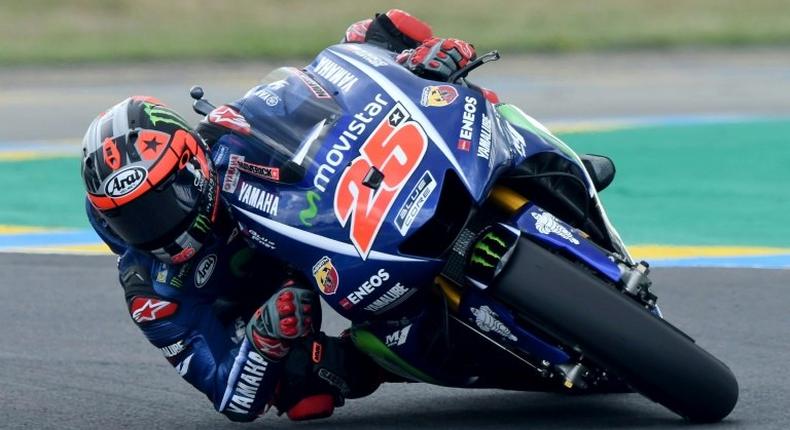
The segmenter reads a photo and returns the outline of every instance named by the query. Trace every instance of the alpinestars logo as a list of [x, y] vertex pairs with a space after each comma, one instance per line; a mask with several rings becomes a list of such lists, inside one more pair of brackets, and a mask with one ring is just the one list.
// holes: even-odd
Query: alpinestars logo
[[247, 135], [251, 133], [251, 126], [246, 120], [244, 116], [230, 106], [224, 105], [214, 109], [208, 116], [209, 123], [217, 124], [244, 135]]
[[130, 313], [134, 321], [138, 323], [143, 323], [169, 317], [175, 313], [178, 307], [176, 303], [171, 302], [154, 298], [135, 296], [132, 300], [130, 307]]
[[499, 321], [499, 316], [492, 309], [485, 305], [481, 305], [479, 309], [473, 308], [470, 309], [475, 318], [475, 323], [481, 331], [488, 333], [489, 332], [493, 332], [503, 337], [512, 341], [516, 341], [519, 339], [514, 335], [513, 335], [509, 328]]
[[540, 214], [534, 212], [531, 214], [536, 221], [535, 228], [541, 233], [547, 235], [552, 233], [557, 235], [575, 245], [579, 245], [580, 243], [567, 228], [560, 224], [554, 216], [547, 212], [540, 213]]
[[489, 232], [473, 246], [470, 263], [479, 265], [488, 268], [496, 268], [508, 249], [506, 242], [494, 232]]

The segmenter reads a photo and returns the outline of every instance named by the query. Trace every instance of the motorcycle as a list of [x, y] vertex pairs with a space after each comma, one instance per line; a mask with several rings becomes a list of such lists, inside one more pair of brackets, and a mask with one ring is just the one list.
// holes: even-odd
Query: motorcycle
[[[259, 250], [285, 261], [314, 284], [328, 305], [353, 322], [352, 337], [358, 348], [388, 370], [408, 380], [444, 385], [574, 393], [638, 392], [693, 422], [716, 422], [729, 415], [738, 398], [738, 385], [729, 367], [695, 344], [693, 339], [664, 320], [652, 291], [648, 263], [633, 261], [597, 196], [614, 179], [614, 166], [606, 157], [580, 156], [537, 121], [510, 104], [492, 103], [466, 77], [474, 68], [498, 58], [496, 51], [482, 56], [442, 83], [419, 78], [396, 63], [388, 52], [371, 45], [341, 44], [324, 49], [306, 69], [284, 68], [276, 70], [235, 105], [212, 106], [199, 87], [192, 88], [193, 107], [206, 121], [232, 130], [232, 144], [212, 147], [213, 159], [226, 171], [220, 186], [242, 231]], [[445, 336], [453, 345], [465, 377], [454, 381], [440, 380], [403, 359], [402, 352], [418, 347], [409, 335], [411, 325], [398, 316], [426, 294], [439, 298], [446, 307]], [[266, 110], [279, 110], [290, 119], [281, 124], [261, 126]], [[392, 324], [365, 324], [385, 320]]]

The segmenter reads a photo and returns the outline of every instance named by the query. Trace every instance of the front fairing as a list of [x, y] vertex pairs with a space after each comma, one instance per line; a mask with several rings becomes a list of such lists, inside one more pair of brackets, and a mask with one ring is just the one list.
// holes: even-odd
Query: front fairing
[[512, 155], [511, 167], [514, 167], [528, 159], [544, 153], [550, 153], [558, 156], [575, 165], [585, 185], [591, 204], [591, 209], [597, 212], [613, 248], [625, 262], [634, 263], [629, 253], [619, 234], [609, 220], [590, 175], [578, 155], [566, 144], [560, 139], [554, 135], [543, 125], [513, 105], [502, 104], [497, 106], [496, 112], [497, 126], [505, 146], [509, 147]]
[[[304, 166], [304, 175], [297, 181], [287, 183], [252, 172], [250, 164], [260, 172], [281, 165], [283, 160], [272, 160], [265, 145], [237, 132], [222, 138], [214, 148], [214, 160], [221, 174], [223, 195], [243, 229], [261, 251], [269, 253], [301, 270], [338, 312], [353, 320], [374, 318], [410, 298], [421, 286], [430, 285], [444, 264], [441, 259], [405, 254], [398, 247], [432, 218], [448, 171], [456, 174], [475, 203], [484, 200], [496, 174], [510, 159], [509, 153], [494, 146], [497, 138], [492, 107], [476, 90], [443, 84], [418, 78], [393, 61], [389, 52], [367, 45], [338, 45], [325, 50], [304, 71], [330, 95], [340, 114], [328, 116], [319, 133], [311, 133], [308, 127], [303, 127], [302, 141], [289, 145], [291, 158]], [[373, 164], [386, 173], [383, 181], [399, 176], [403, 179], [393, 184], [384, 183], [368, 200], [357, 197], [349, 217], [343, 220], [340, 196], [368, 191], [363, 184], [344, 180], [352, 164], [365, 157], [374, 157], [372, 143], [388, 126], [394, 134], [410, 128], [414, 137], [424, 141], [423, 149], [410, 154], [396, 148], [389, 157]], [[285, 121], [278, 113], [290, 111], [287, 102], [300, 103], [293, 92], [301, 92], [301, 97], [318, 97], [304, 80], [286, 79], [286, 83], [256, 89], [234, 104], [249, 119], [251, 129], [267, 129], [266, 121]], [[355, 218], [376, 217], [383, 221], [372, 230], [370, 248], [365, 248], [353, 233]], [[386, 164], [411, 163], [409, 173], [387, 171]], [[386, 205], [378, 205], [382, 189], [391, 192]]]

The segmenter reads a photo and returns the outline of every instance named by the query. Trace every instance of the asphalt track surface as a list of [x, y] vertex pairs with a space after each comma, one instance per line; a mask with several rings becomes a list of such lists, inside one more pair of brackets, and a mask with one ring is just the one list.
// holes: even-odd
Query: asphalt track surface
[[[213, 411], [209, 401], [182, 380], [178, 374], [143, 337], [128, 316], [112, 257], [7, 255], [0, 255], [3, 297], [0, 308], [0, 428], [62, 429], [67, 428], [161, 428], [216, 429], [240, 427]], [[740, 381], [741, 398], [734, 412], [722, 423], [705, 428], [787, 429], [790, 424], [790, 390], [786, 381], [787, 358], [790, 354], [790, 320], [786, 314], [790, 300], [790, 271], [687, 268], [654, 270], [653, 281], [666, 317], [697, 340], [699, 344], [727, 363]], [[248, 427], [289, 428], [377, 428], [494, 429], [517, 428], [552, 429], [662, 429], [686, 427], [686, 423], [661, 406], [634, 394], [582, 397], [551, 394], [438, 388], [422, 384], [388, 384], [367, 398], [347, 402], [331, 419], [305, 423], [295, 423], [269, 413]], [[330, 332], [343, 326], [340, 318], [328, 318]]]
[[[57, 256], [0, 254], [0, 428], [58, 429], [69, 428], [157, 428], [216, 429], [241, 427], [213, 411], [208, 399], [184, 382], [128, 318], [112, 257]], [[475, 80], [496, 90], [540, 120], [645, 115], [729, 114], [786, 115], [790, 112], [790, 50], [675, 52], [504, 58], [499, 65], [483, 68]], [[734, 412], [724, 422], [705, 428], [790, 429], [790, 386], [787, 382], [787, 359], [790, 355], [790, 271], [735, 269], [669, 268], [654, 270], [653, 279], [665, 316], [733, 369], [741, 385], [741, 398]], [[295, 424], [270, 413], [247, 428], [474, 428], [595, 429], [600, 428], [661, 429], [688, 426], [671, 412], [635, 394], [582, 397], [486, 390], [475, 391], [438, 388], [422, 384], [387, 384], [369, 398], [351, 401], [328, 420]], [[237, 97], [275, 65], [266, 63], [226, 64], [190, 64], [36, 69], [0, 68], [0, 141], [55, 139], [78, 140], [94, 115], [130, 94], [152, 94], [185, 111], [188, 107], [187, 89], [194, 83], [203, 83], [211, 100], [220, 103]], [[341, 318], [325, 319], [327, 331], [336, 332], [345, 326]]]

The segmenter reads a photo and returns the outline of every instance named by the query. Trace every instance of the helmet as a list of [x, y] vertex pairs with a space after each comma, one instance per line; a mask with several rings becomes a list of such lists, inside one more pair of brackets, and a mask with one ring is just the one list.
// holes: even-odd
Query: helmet
[[217, 215], [218, 203], [218, 191], [216, 175], [208, 155], [210, 150], [182, 117], [153, 97], [135, 96], [122, 101], [95, 119], [84, 136], [81, 172], [86, 187], [88, 199], [99, 215], [118, 236], [133, 247], [149, 252], [162, 261], [175, 264], [182, 263], [194, 255], [208, 238]]

